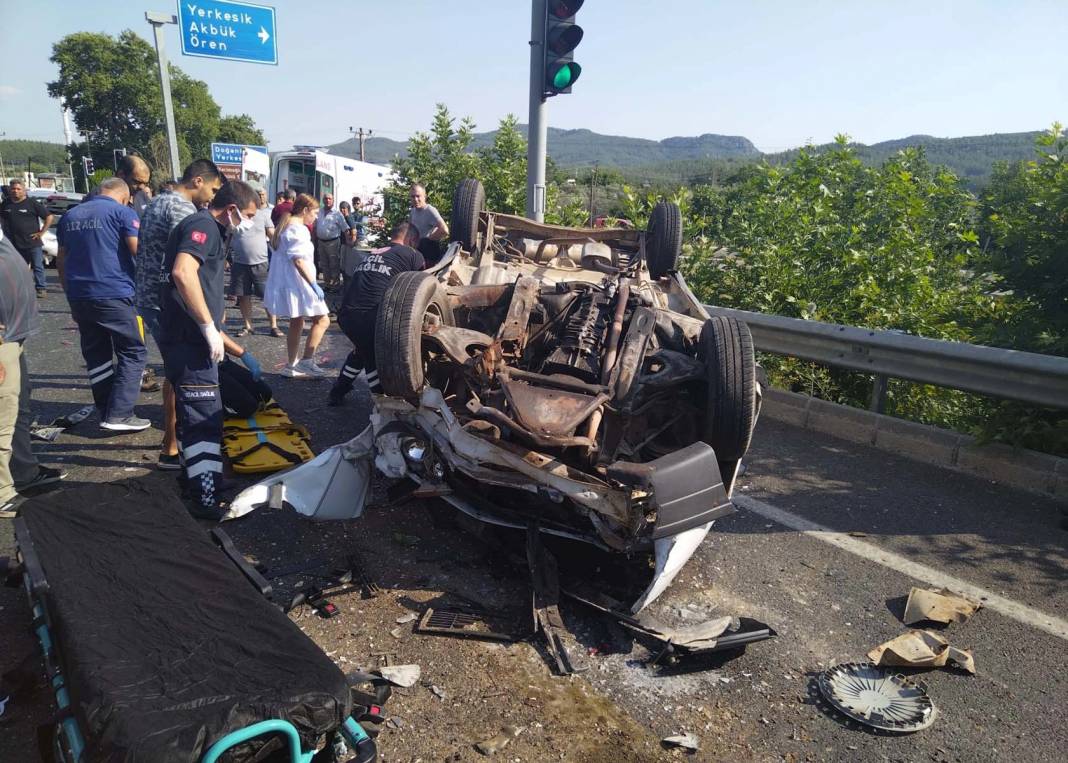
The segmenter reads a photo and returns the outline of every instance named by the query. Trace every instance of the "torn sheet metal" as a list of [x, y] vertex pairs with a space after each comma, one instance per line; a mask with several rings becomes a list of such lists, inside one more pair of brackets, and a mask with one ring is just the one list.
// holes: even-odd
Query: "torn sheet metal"
[[407, 664], [409, 665], [387, 666], [381, 667], [375, 672], [391, 684], [404, 688], [408, 688], [414, 685], [421, 678], [421, 667], [416, 664]]
[[35, 421], [30, 425], [30, 434], [32, 438], [48, 442], [53, 442], [63, 432], [81, 422], [94, 412], [95, 407], [91, 405], [81, 408], [68, 415], [58, 417], [48, 424], [42, 424]]
[[637, 614], [663, 593], [670, 585], [679, 572], [703, 541], [712, 525], [712, 521], [676, 535], [658, 539], [654, 543], [655, 564], [654, 577], [648, 588], [631, 608], [632, 613]]
[[736, 631], [740, 628], [740, 620], [731, 616], [724, 616], [688, 626], [675, 628], [658, 625], [652, 625], [650, 621], [642, 621], [650, 624], [649, 630], [650, 634], [666, 642], [692, 650], [707, 650], [715, 647], [720, 637], [729, 630]]
[[979, 602], [970, 599], [945, 588], [939, 589], [923, 589], [913, 587], [910, 592], [903, 620], [907, 626], [924, 621], [932, 621], [942, 623], [964, 623], [982, 606]]
[[921, 630], [912, 630], [869, 651], [867, 656], [879, 666], [923, 668], [938, 668], [950, 665], [957, 667], [972, 675], [976, 673], [973, 655], [968, 651], [954, 648], [940, 635], [931, 631]]
[[275, 509], [289, 503], [298, 513], [320, 521], [358, 518], [362, 514], [371, 486], [371, 456], [374, 444], [372, 427], [368, 426], [357, 436], [345, 443], [331, 447], [309, 462], [272, 476], [245, 489], [234, 499], [224, 519], [236, 519], [266, 504]]

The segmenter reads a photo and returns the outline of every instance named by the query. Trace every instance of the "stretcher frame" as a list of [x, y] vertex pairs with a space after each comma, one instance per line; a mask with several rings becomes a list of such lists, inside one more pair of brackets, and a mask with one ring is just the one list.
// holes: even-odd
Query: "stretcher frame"
[[[16, 557], [32, 615], [31, 628], [42, 654], [46, 673], [58, 710], [52, 748], [56, 760], [65, 763], [83, 763], [86, 741], [72, 708], [70, 696], [63, 673], [47, 605], [50, 587], [24, 518], [14, 519]], [[289, 753], [290, 763], [310, 763], [319, 750], [304, 750], [296, 727], [285, 719], [266, 719], [227, 734], [212, 744], [200, 759], [200, 763], [217, 763], [227, 751], [259, 736], [278, 734], [282, 736]], [[337, 730], [355, 755], [352, 760], [364, 763], [376, 760], [377, 754], [374, 741], [356, 720], [349, 716]], [[223, 546], [231, 542], [220, 528], [213, 531], [216, 543]]]

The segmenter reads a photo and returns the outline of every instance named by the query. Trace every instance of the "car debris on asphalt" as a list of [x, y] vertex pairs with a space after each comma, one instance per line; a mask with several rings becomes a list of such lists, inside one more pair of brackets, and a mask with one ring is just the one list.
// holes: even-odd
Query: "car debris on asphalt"
[[868, 662], [858, 663], [851, 662], [834, 666], [821, 673], [816, 682], [819, 694], [830, 707], [853, 721], [883, 731], [901, 733], [911, 733], [927, 728], [934, 722], [937, 712], [923, 685], [901, 674], [892, 672]]
[[870, 650], [866, 655], [879, 666], [922, 668], [934, 668], [954, 666], [972, 675], [976, 673], [974, 658], [970, 651], [958, 649], [951, 646], [947, 640], [937, 633], [927, 630], [912, 630]]
[[673, 747], [685, 749], [691, 752], [695, 752], [699, 750], [699, 738], [690, 732], [685, 734], [675, 735], [666, 737], [661, 740], [663, 745], [667, 747]]
[[505, 726], [498, 734], [491, 738], [480, 742], [475, 745], [475, 749], [480, 753], [486, 756], [491, 756], [505, 748], [510, 742], [521, 734], [523, 729], [517, 726]]
[[903, 621], [907, 626], [926, 621], [931, 621], [945, 624], [952, 623], [964, 623], [977, 611], [981, 608], [981, 603], [945, 588], [937, 589], [924, 589], [912, 587], [906, 605]]
[[405, 664], [407, 665], [388, 666], [384, 666], [373, 672], [393, 684], [402, 688], [409, 688], [419, 681], [421, 674], [421, 667], [416, 664]]
[[95, 406], [85, 406], [69, 414], [58, 417], [48, 424], [42, 424], [35, 421], [31, 423], [29, 431], [32, 438], [47, 442], [52, 442], [63, 432], [71, 428], [90, 416], [95, 410]]

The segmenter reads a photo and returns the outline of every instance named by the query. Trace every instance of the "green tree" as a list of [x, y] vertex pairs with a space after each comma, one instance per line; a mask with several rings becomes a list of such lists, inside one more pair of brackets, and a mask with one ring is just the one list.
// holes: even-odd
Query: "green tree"
[[390, 224], [406, 218], [409, 209], [408, 190], [413, 183], [420, 183], [426, 188], [428, 201], [438, 209], [444, 219], [449, 220], [453, 191], [460, 180], [469, 177], [482, 178], [480, 157], [470, 151], [475, 125], [468, 117], [457, 122], [444, 104], [438, 104], [430, 132], [417, 132], [408, 143], [408, 156], [394, 160], [393, 167], [397, 177], [384, 192], [386, 204], [385, 216]]
[[[112, 148], [123, 148], [148, 156], [153, 137], [165, 131], [162, 95], [158, 80], [156, 55], [151, 45], [132, 31], [126, 29], [116, 38], [106, 34], [83, 32], [68, 35], [54, 44], [51, 59], [59, 68], [58, 78], [47, 85], [49, 95], [62, 101], [71, 111], [79, 130], [89, 135], [94, 162], [110, 165]], [[248, 115], [222, 117], [220, 108], [204, 83], [189, 76], [172, 64], [169, 68], [177, 134], [193, 156], [210, 156], [210, 143], [231, 136], [254, 137], [257, 144], [266, 142]]]
[[267, 141], [262, 131], [257, 128], [252, 117], [246, 114], [223, 116], [219, 121], [215, 140], [219, 142], [252, 145], [266, 145]]
[[[1048, 131], [1037, 136], [1034, 160], [1012, 164], [1000, 163], [995, 167], [989, 186], [981, 198], [980, 226], [985, 254], [982, 263], [999, 277], [998, 288], [1004, 293], [1005, 307], [999, 316], [978, 326], [982, 341], [1015, 349], [1068, 356], [1068, 156], [1068, 142], [1059, 123]], [[979, 431], [985, 438], [1061, 454], [1068, 453], [1068, 414], [1004, 401], [987, 403], [988, 414]]]
[[492, 145], [478, 152], [487, 195], [487, 207], [493, 211], [515, 214], [523, 214], [526, 200], [527, 143], [518, 126], [516, 115], [508, 114], [500, 123]]
[[1011, 292], [1009, 300], [1015, 310], [991, 337], [993, 341], [1013, 348], [1068, 356], [1068, 155], [1068, 142], [1060, 124], [1036, 138], [1036, 159], [1012, 165], [1000, 164], [995, 168], [991, 184], [981, 199], [981, 229], [987, 253], [984, 264], [999, 275], [1002, 288]]

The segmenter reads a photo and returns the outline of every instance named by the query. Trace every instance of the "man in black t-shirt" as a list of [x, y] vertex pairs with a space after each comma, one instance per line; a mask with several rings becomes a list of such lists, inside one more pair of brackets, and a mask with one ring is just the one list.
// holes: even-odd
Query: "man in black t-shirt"
[[46, 294], [47, 281], [45, 273], [42, 237], [51, 224], [53, 217], [40, 199], [28, 197], [23, 181], [13, 178], [8, 186], [10, 196], [0, 204], [0, 215], [4, 233], [33, 271], [37, 297], [43, 298]]
[[348, 282], [338, 314], [338, 324], [354, 346], [353, 351], [348, 355], [337, 380], [329, 393], [328, 404], [334, 406], [341, 405], [358, 375], [364, 373], [371, 392], [381, 392], [375, 357], [375, 327], [380, 306], [386, 291], [399, 273], [410, 271], [419, 271], [425, 268], [423, 256], [413, 248], [420, 238], [414, 225], [406, 221], [398, 224], [392, 229], [389, 246], [371, 251], [365, 260], [356, 268]]
[[241, 358], [255, 377], [259, 376], [259, 364], [236, 343], [221, 333], [224, 317], [224, 271], [226, 240], [231, 231], [251, 227], [258, 207], [258, 195], [249, 185], [235, 180], [222, 187], [207, 208], [185, 218], [172, 231], [167, 243], [160, 284], [160, 349], [163, 356], [165, 373], [176, 394], [177, 428], [185, 494], [191, 499], [190, 512], [197, 518], [219, 520], [225, 512], [215, 492], [222, 470], [221, 448], [223, 411], [219, 390], [218, 365], [228, 352]]

